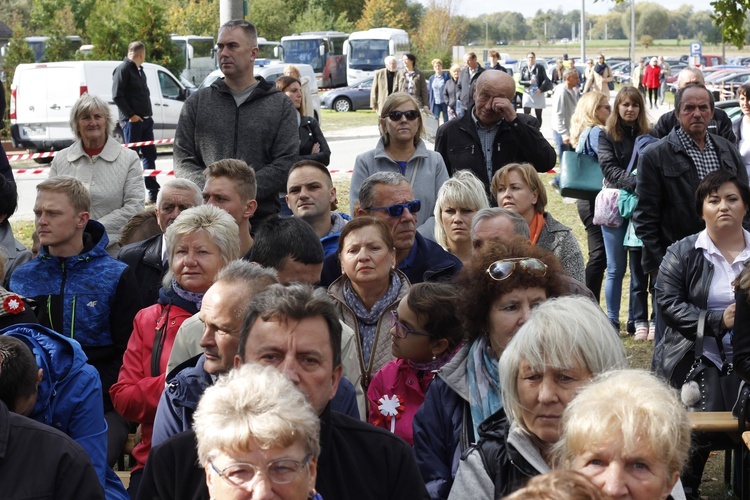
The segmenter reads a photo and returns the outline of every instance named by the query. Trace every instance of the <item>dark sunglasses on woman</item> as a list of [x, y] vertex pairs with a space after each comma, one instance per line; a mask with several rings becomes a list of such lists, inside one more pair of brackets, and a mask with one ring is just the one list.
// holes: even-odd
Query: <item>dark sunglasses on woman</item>
[[402, 117], [406, 117], [407, 121], [414, 121], [420, 116], [420, 112], [416, 110], [410, 110], [406, 111], [392, 111], [387, 114], [388, 118], [392, 121], [396, 122], [400, 121]]

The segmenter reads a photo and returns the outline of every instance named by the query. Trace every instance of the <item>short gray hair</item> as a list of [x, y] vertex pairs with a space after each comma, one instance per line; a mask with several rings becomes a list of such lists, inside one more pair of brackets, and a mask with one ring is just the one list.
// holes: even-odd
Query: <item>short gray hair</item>
[[282, 449], [300, 443], [308, 454], [317, 459], [320, 453], [320, 420], [302, 392], [276, 368], [249, 363], [235, 368], [219, 378], [213, 386], [207, 388], [201, 398], [193, 418], [193, 426], [196, 436], [199, 462], [204, 468], [217, 452], [230, 453], [244, 453], [254, 451], [249, 443], [256, 443], [261, 450]]
[[360, 208], [364, 209], [373, 206], [377, 203], [375, 199], [375, 188], [378, 184], [382, 184], [394, 186], [398, 186], [404, 183], [408, 184], [408, 180], [401, 174], [394, 172], [378, 172], [366, 178], [361, 185], [358, 194]]
[[[172, 261], [176, 243], [183, 236], [203, 230], [207, 232], [214, 243], [218, 246], [225, 265], [240, 257], [239, 229], [233, 217], [223, 210], [211, 205], [200, 205], [183, 211], [168, 228], [165, 234], [166, 244], [170, 262]], [[168, 287], [173, 275], [171, 269], [165, 275], [163, 282], [164, 288]]]
[[174, 178], [161, 185], [161, 187], [157, 195], [156, 203], [156, 207], [160, 207], [164, 192], [168, 189], [187, 191], [191, 193], [193, 198], [194, 206], [198, 206], [203, 204], [202, 193], [201, 189], [197, 184], [190, 180], [185, 178]]
[[115, 124], [111, 111], [107, 103], [101, 98], [92, 94], [85, 93], [76, 101], [71, 109], [69, 123], [75, 137], [80, 140], [82, 137], [78, 122], [82, 115], [94, 113], [96, 111], [100, 112], [105, 119], [107, 136], [112, 136]]
[[384, 64], [387, 65], [391, 62], [397, 62], [397, 58], [391, 55], [389, 55], [384, 58]]
[[577, 365], [590, 371], [594, 376], [609, 370], [627, 368], [626, 353], [624, 347], [608, 318], [598, 305], [588, 298], [577, 296], [565, 296], [547, 300], [534, 309], [529, 319], [518, 331], [509, 343], [499, 360], [499, 375], [503, 401], [508, 418], [524, 428], [521, 416], [523, 410], [518, 391], [518, 377], [521, 364], [525, 361], [535, 370], [543, 371], [547, 367], [570, 369]]
[[512, 222], [514, 229], [514, 233], [527, 239], [530, 239], [530, 230], [528, 224], [524, 218], [518, 213], [508, 209], [500, 207], [492, 207], [479, 210], [472, 221], [471, 234], [471, 239], [474, 239], [476, 226], [483, 220], [488, 220], [503, 216], [508, 218]]
[[215, 283], [221, 283], [231, 285], [239, 285], [247, 288], [247, 295], [253, 296], [269, 286], [278, 283], [278, 278], [275, 270], [248, 262], [244, 260], [233, 260], [220, 270], [216, 275]]
[[565, 80], [572, 75], [575, 74], [577, 75], [578, 73], [577, 69], [573, 68], [567, 68], [563, 73], [563, 80]]
[[434, 211], [435, 221], [435, 227], [434, 231], [435, 241], [445, 249], [448, 245], [447, 238], [441, 215], [443, 209], [449, 205], [478, 211], [489, 208], [489, 203], [483, 183], [469, 170], [460, 170], [442, 184], [438, 192]]

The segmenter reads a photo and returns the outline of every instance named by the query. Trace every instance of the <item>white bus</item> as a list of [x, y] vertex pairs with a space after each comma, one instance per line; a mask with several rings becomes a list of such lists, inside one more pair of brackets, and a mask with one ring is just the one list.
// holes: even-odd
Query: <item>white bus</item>
[[347, 85], [346, 72], [346, 57], [343, 51], [343, 46], [349, 35], [343, 32], [330, 31], [326, 32], [308, 32], [281, 37], [281, 61], [288, 64], [302, 63], [311, 65], [315, 72], [318, 87], [338, 87]]
[[384, 67], [384, 60], [386, 56], [391, 55], [397, 58], [399, 66], [402, 67], [402, 56], [410, 50], [409, 34], [402, 29], [386, 28], [374, 28], [366, 31], [360, 31], [352, 33], [344, 46], [344, 52], [347, 56], [347, 76], [348, 84], [351, 85], [357, 81], [373, 75], [375, 71]]
[[217, 67], [216, 55], [214, 38], [211, 36], [204, 36], [190, 35], [184, 36], [172, 35], [171, 38], [177, 47], [184, 60], [184, 65], [181, 69], [179, 76], [197, 86]]
[[257, 37], [258, 52], [255, 63], [256, 65], [265, 66], [280, 62], [279, 57], [279, 48], [281, 44], [276, 41], [269, 41], [262, 37]]

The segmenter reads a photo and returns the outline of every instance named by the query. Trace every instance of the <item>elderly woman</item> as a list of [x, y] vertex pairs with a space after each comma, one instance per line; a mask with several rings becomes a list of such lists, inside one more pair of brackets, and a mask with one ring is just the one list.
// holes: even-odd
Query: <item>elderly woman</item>
[[[571, 144], [576, 148], [576, 152], [584, 152], [589, 155], [598, 158], [600, 137], [604, 135], [606, 122], [610, 115], [612, 109], [608, 99], [601, 92], [591, 91], [580, 97], [571, 120]], [[594, 197], [590, 199], [577, 199], [577, 206], [579, 217], [584, 225], [587, 235], [588, 258], [585, 269], [585, 283], [599, 301], [606, 265], [606, 254], [601, 227], [593, 223], [594, 207]]]
[[439, 191], [434, 211], [435, 219], [434, 240], [446, 250], [453, 254], [466, 264], [472, 255], [472, 245], [470, 232], [473, 218], [480, 209], [489, 208], [489, 203], [485, 192], [483, 183], [469, 170], [462, 170], [457, 172], [443, 184]]
[[379, 122], [381, 137], [375, 149], [368, 151], [357, 156], [350, 184], [350, 212], [354, 213], [357, 206], [359, 189], [364, 179], [377, 172], [398, 172], [409, 181], [416, 199], [420, 200], [422, 209], [418, 215], [417, 226], [422, 235], [431, 238], [434, 228], [433, 214], [438, 190], [448, 178], [448, 173], [442, 157], [439, 153], [428, 149], [422, 139], [424, 132], [424, 126], [418, 102], [411, 96], [402, 92], [396, 92], [387, 98], [382, 110]]
[[542, 303], [532, 313], [529, 319], [509, 343], [499, 362], [499, 374], [503, 406], [479, 427], [479, 440], [459, 466], [450, 498], [481, 498], [489, 500], [502, 497], [518, 489], [529, 477], [548, 472], [552, 464], [551, 447], [560, 439], [562, 414], [579, 389], [589, 382], [591, 378], [608, 370], [627, 367], [624, 347], [612, 328], [606, 316], [594, 302], [584, 297], [562, 297]]
[[457, 89], [457, 83], [460, 73], [460, 66], [457, 64], [453, 64], [449, 70], [450, 78], [445, 81], [443, 92], [444, 100], [447, 104], [447, 112], [449, 120], [457, 118], [460, 110], [460, 101], [458, 100]]
[[554, 450], [561, 465], [581, 472], [590, 478], [608, 498], [627, 498], [635, 500], [663, 500], [672, 498], [670, 492], [679, 490], [678, 479], [686, 463], [691, 443], [690, 422], [675, 392], [653, 375], [639, 370], [619, 370], [605, 373], [580, 391], [564, 412], [562, 424], [563, 433]]
[[515, 211], [525, 219], [529, 226], [531, 242], [553, 253], [560, 261], [566, 273], [577, 280], [584, 282], [584, 272], [583, 257], [577, 241], [570, 228], [560, 223], [549, 213], [545, 211], [547, 200], [546, 189], [534, 167], [527, 163], [510, 163], [494, 173], [491, 183], [491, 193], [496, 198], [498, 206]]
[[302, 85], [299, 79], [289, 76], [281, 76], [275, 81], [276, 88], [280, 90], [289, 97], [298, 113], [297, 119], [298, 123], [300, 140], [299, 161], [304, 159], [317, 161], [327, 166], [330, 161], [331, 151], [317, 121], [314, 117], [307, 116], [303, 100], [303, 92]]
[[245, 364], [231, 371], [206, 390], [196, 410], [194, 424], [200, 465], [205, 469], [207, 487], [211, 498], [219, 500], [250, 498], [272, 498], [282, 500], [322, 500], [315, 490], [318, 457], [320, 453], [320, 420], [303, 394], [275, 368], [251, 364]]
[[124, 355], [118, 381], [109, 389], [113, 404], [120, 415], [141, 425], [141, 441], [135, 445], [132, 453], [136, 462], [131, 472], [130, 491], [136, 493], [147, 457], [150, 450], [154, 419], [160, 396], [164, 389], [167, 363], [176, 334], [183, 322], [199, 311], [203, 296], [215, 279], [219, 270], [231, 261], [240, 257], [238, 228], [233, 218], [226, 211], [210, 205], [203, 205], [186, 210], [168, 227], [165, 235], [170, 267], [157, 303], [140, 311], [134, 319], [134, 328]]
[[449, 75], [443, 72], [443, 65], [441, 60], [436, 58], [432, 60], [432, 65], [434, 70], [434, 74], [430, 76], [428, 81], [429, 107], [430, 111], [436, 118], [439, 124], [439, 118], [442, 113], [444, 124], [448, 119], [447, 108], [448, 110], [447, 100], [444, 96], [445, 83], [450, 79]]
[[[730, 332], [735, 327], [735, 302], [733, 282], [743, 268], [743, 264], [750, 256], [750, 233], [742, 228], [742, 221], [750, 205], [750, 190], [731, 171], [719, 170], [707, 175], [698, 186], [695, 199], [696, 212], [705, 222], [707, 229], [678, 241], [669, 247], [660, 267], [656, 283], [656, 298], [666, 330], [654, 354], [655, 360], [665, 359], [658, 368], [674, 387], [682, 388], [696, 356], [696, 349], [703, 347], [698, 354], [705, 369], [698, 381], [704, 386], [694, 394], [691, 401], [689, 391], [683, 391], [683, 402], [694, 411], [730, 411], [736, 401], [740, 378], [731, 370], [733, 355]], [[714, 435], [694, 432], [695, 447], [691, 453], [689, 466], [681, 478], [688, 498], [698, 498], [698, 489]], [[703, 341], [700, 347], [696, 342], [697, 330], [703, 326]]]
[[118, 251], [120, 231], [130, 218], [144, 208], [144, 182], [138, 154], [130, 149], [123, 148], [112, 136], [114, 121], [107, 103], [96, 95], [84, 94], [74, 103], [70, 116], [70, 126], [77, 140], [69, 147], [60, 151], [54, 156], [49, 174], [49, 179], [61, 175], [69, 175], [81, 181], [89, 191], [91, 198], [91, 218], [100, 222], [104, 227], [109, 238], [108, 252], [115, 257]]
[[549, 298], [562, 294], [561, 265], [552, 254], [517, 236], [509, 241], [492, 240], [492, 244], [483, 244], [456, 278], [459, 289], [457, 310], [464, 323], [467, 342], [448, 363], [439, 370], [426, 395], [423, 406], [416, 413], [413, 426], [415, 455], [431, 498], [447, 498], [461, 455], [475, 439], [480, 424], [495, 413], [502, 405], [498, 372], [498, 361], [511, 339], [530, 316], [531, 310]]
[[393, 237], [389, 227], [382, 221], [373, 217], [363, 216], [351, 220], [341, 231], [337, 253], [343, 274], [328, 287], [328, 294], [333, 298], [343, 322], [354, 330], [359, 344], [358, 352], [362, 378], [361, 382], [365, 393], [374, 374], [395, 358], [391, 352], [390, 313], [396, 310], [400, 301], [408, 292], [410, 284], [408, 278], [395, 267], [396, 261]]

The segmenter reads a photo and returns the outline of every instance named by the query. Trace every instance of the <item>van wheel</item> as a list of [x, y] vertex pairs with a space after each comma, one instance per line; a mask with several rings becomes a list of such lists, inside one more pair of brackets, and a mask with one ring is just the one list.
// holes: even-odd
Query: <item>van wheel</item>
[[119, 125], [117, 125], [114, 130], [113, 133], [113, 137], [118, 143], [123, 144], [125, 143], [124, 139], [124, 135]]

